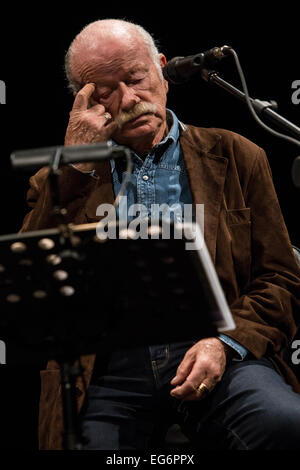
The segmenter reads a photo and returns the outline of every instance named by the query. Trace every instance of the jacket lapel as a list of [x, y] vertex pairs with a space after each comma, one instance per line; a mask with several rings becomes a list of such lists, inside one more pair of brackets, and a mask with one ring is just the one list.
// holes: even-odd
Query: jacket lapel
[[215, 147], [221, 139], [220, 135], [213, 133], [208, 129], [202, 128], [200, 133], [200, 129], [189, 126], [181, 135], [180, 140], [184, 156], [187, 173], [189, 178], [191, 191], [193, 196], [194, 204], [204, 204], [204, 236], [206, 244], [214, 263], [215, 262], [217, 234], [219, 222], [219, 218], [223, 196], [226, 173], [228, 160], [213, 153]]

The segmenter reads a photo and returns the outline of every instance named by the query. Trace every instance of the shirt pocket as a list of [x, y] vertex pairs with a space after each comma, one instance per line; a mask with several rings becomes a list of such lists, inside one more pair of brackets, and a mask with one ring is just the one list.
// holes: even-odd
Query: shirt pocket
[[241, 209], [235, 209], [227, 210], [227, 224], [231, 237], [231, 251], [237, 279], [239, 285], [240, 293], [250, 281], [251, 267], [251, 213], [250, 208], [243, 208]]

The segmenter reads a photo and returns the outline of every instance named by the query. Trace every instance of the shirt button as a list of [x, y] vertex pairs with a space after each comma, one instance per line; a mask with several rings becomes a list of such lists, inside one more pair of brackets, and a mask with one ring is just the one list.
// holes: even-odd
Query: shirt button
[[146, 181], [150, 178], [146, 175], [145, 175], [142, 177], [144, 181]]

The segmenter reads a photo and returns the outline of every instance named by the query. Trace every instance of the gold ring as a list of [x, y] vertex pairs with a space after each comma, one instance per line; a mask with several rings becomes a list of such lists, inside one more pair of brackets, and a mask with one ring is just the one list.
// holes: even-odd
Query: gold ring
[[197, 392], [203, 394], [201, 393], [206, 394], [208, 394], [209, 393], [209, 389], [205, 383], [201, 383], [196, 389]]
[[105, 112], [103, 116], [106, 120], [110, 120], [111, 118], [111, 114], [107, 112]]

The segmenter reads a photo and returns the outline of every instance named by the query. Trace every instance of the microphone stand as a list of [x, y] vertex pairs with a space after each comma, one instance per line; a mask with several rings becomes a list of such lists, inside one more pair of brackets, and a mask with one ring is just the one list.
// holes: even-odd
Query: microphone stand
[[[276, 112], [277, 108], [277, 103], [273, 101], [263, 101], [249, 97], [249, 99], [256, 113], [267, 118], [284, 131], [295, 137], [294, 143], [297, 144], [297, 140], [299, 141], [298, 145], [300, 146], [300, 128]], [[201, 72], [202, 78], [206, 81], [217, 85], [234, 96], [241, 101], [247, 104], [247, 101], [245, 93], [235, 87], [231, 84], [220, 77], [215, 70], [204, 69]], [[299, 156], [293, 161], [292, 174], [293, 184], [300, 189], [300, 158]]]
[[[273, 101], [269, 102], [256, 99], [250, 98], [250, 102], [257, 113], [267, 117], [269, 119], [279, 127], [293, 135], [295, 138], [299, 140], [299, 146], [300, 144], [300, 128], [295, 125], [277, 113], [276, 112], [277, 107], [277, 103]], [[245, 94], [241, 91], [228, 82], [221, 78], [215, 70], [202, 69], [201, 74], [202, 78], [206, 81], [210, 83], [214, 83], [234, 96], [245, 103], [247, 103]]]

